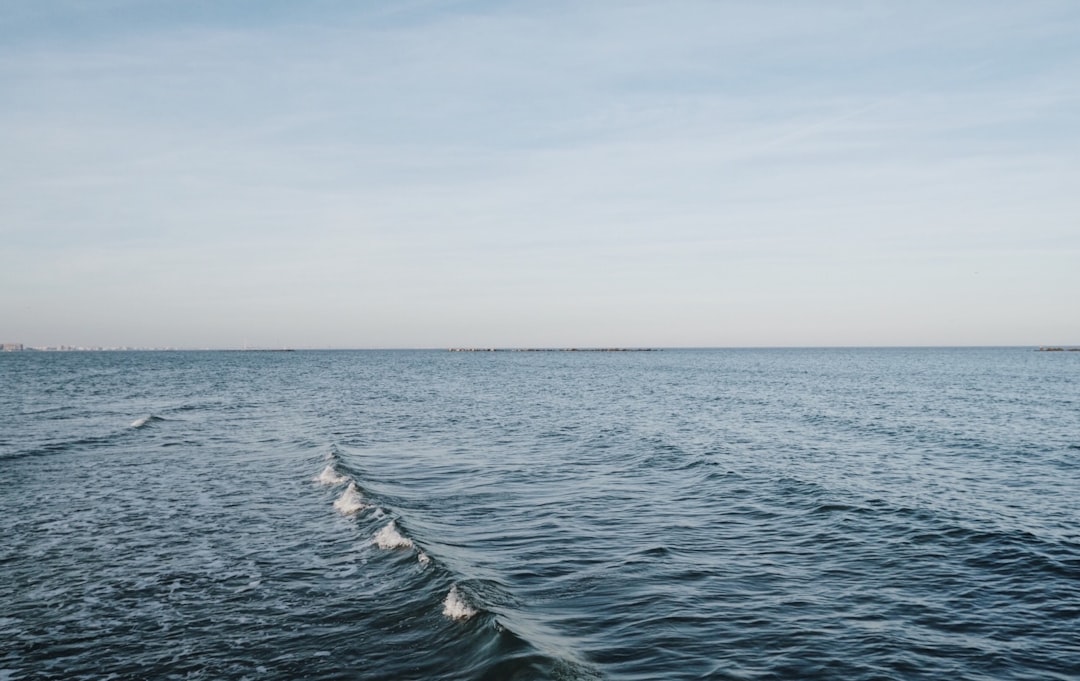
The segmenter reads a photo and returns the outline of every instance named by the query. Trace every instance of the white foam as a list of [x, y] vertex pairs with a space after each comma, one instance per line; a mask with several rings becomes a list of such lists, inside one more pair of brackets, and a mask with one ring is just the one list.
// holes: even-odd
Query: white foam
[[151, 415], [147, 415], [136, 420], [130, 424], [130, 427], [136, 429], [143, 427], [152, 421], [157, 420], [157, 417]]
[[476, 615], [478, 611], [474, 608], [463, 598], [454, 584], [448, 593], [444, 602], [443, 614], [449, 618], [455, 620], [467, 620]]
[[312, 480], [326, 486], [334, 486], [342, 484], [348, 481], [348, 478], [337, 473], [333, 464], [328, 464], [319, 475]]
[[392, 520], [377, 533], [374, 538], [374, 543], [380, 548], [386, 549], [403, 548], [412, 548], [414, 545], [412, 541], [400, 534], [397, 528], [396, 523]]
[[334, 507], [341, 513], [347, 515], [354, 514], [363, 509], [369, 507], [363, 501], [355, 482], [351, 482], [345, 490], [334, 503]]
[[418, 551], [418, 560], [420, 564], [425, 565], [429, 564], [431, 561], [430, 557], [423, 551]]

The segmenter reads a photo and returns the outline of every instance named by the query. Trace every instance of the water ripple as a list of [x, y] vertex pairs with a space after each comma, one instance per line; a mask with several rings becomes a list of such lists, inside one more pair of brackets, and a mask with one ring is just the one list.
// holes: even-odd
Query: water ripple
[[0, 406], [10, 417], [0, 425], [0, 638], [0, 675], [9, 678], [113, 678], [748, 679], [1073, 678], [1080, 674], [1080, 513], [1075, 475], [1080, 389], [1070, 366], [1019, 349], [602, 353], [135, 353], [1, 356], [7, 388]]

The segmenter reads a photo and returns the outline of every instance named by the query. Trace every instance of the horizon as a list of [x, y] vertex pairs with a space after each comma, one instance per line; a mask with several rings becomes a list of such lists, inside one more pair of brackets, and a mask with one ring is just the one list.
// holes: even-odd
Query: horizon
[[46, 352], [51, 353], [74, 352], [272, 352], [412, 352], [487, 353], [546, 353], [550, 352], [615, 353], [631, 353], [673, 351], [748, 350], [844, 350], [967, 349], [1029, 349], [1037, 351], [1080, 351], [1080, 344], [992, 345], [821, 345], [814, 346], [784, 345], [736, 346], [488, 346], [466, 347], [420, 346], [412, 347], [361, 347], [327, 346], [285, 347], [263, 346], [258, 347], [166, 346], [153, 347], [121, 346], [77, 346], [62, 344], [32, 346], [16, 343], [3, 343], [2, 346], [15, 345], [22, 346], [16, 350], [4, 348], [0, 354], [12, 354], [20, 352]]
[[854, 5], [836, 0], [805, 5], [687, 0], [669, 4], [404, 3], [383, 7], [324, 0], [313, 4], [112, 0], [48, 0], [9, 8], [0, 30], [0, 141], [6, 161], [0, 173], [0, 341], [32, 346], [238, 348], [242, 346], [353, 349], [483, 347], [1037, 347], [1055, 339], [1080, 340], [1080, 315], [1073, 313], [1080, 269], [1080, 4], [1058, 0]]

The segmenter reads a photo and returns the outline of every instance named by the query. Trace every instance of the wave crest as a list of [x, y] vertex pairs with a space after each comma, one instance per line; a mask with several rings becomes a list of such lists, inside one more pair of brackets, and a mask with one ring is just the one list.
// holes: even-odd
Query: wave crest
[[368, 507], [364, 502], [354, 481], [353, 481], [334, 503], [334, 507], [341, 513], [345, 515], [349, 515], [354, 514]]
[[443, 614], [447, 617], [454, 620], [467, 620], [473, 617], [478, 613], [477, 609], [470, 605], [459, 592], [456, 585], [453, 585], [445, 598], [444, 603]]
[[155, 422], [165, 420], [161, 417], [151, 414], [140, 418], [131, 423], [129, 427], [135, 429], [143, 428], [149, 424]]
[[412, 540], [402, 535], [397, 529], [396, 522], [392, 520], [377, 533], [374, 538], [374, 542], [378, 547], [383, 549], [406, 548], [412, 548], [414, 545]]
[[339, 474], [332, 463], [326, 466], [319, 475], [313, 478], [313, 481], [326, 486], [334, 486], [342, 484], [349, 480], [348, 478]]

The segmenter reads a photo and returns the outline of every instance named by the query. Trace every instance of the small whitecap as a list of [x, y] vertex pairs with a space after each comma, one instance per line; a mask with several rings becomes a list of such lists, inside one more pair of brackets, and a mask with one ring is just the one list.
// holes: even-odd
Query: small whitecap
[[378, 532], [374, 538], [374, 543], [380, 548], [384, 549], [405, 548], [409, 548], [413, 547], [413, 542], [409, 539], [403, 536], [398, 530], [395, 522], [391, 521]]
[[332, 463], [328, 464], [319, 475], [312, 480], [325, 486], [334, 486], [342, 484], [348, 481], [348, 478], [337, 473]]
[[148, 424], [154, 421], [162, 420], [162, 419], [151, 414], [140, 418], [131, 423], [129, 427], [135, 429], [142, 428]]
[[476, 615], [478, 611], [470, 605], [458, 591], [455, 584], [448, 593], [444, 601], [443, 614], [447, 617], [454, 620], [467, 620]]
[[428, 565], [431, 561], [430, 557], [423, 551], [418, 551], [418, 562], [423, 565]]
[[334, 507], [341, 513], [347, 515], [354, 514], [368, 506], [363, 501], [354, 481], [350, 483], [346, 489], [334, 503]]

